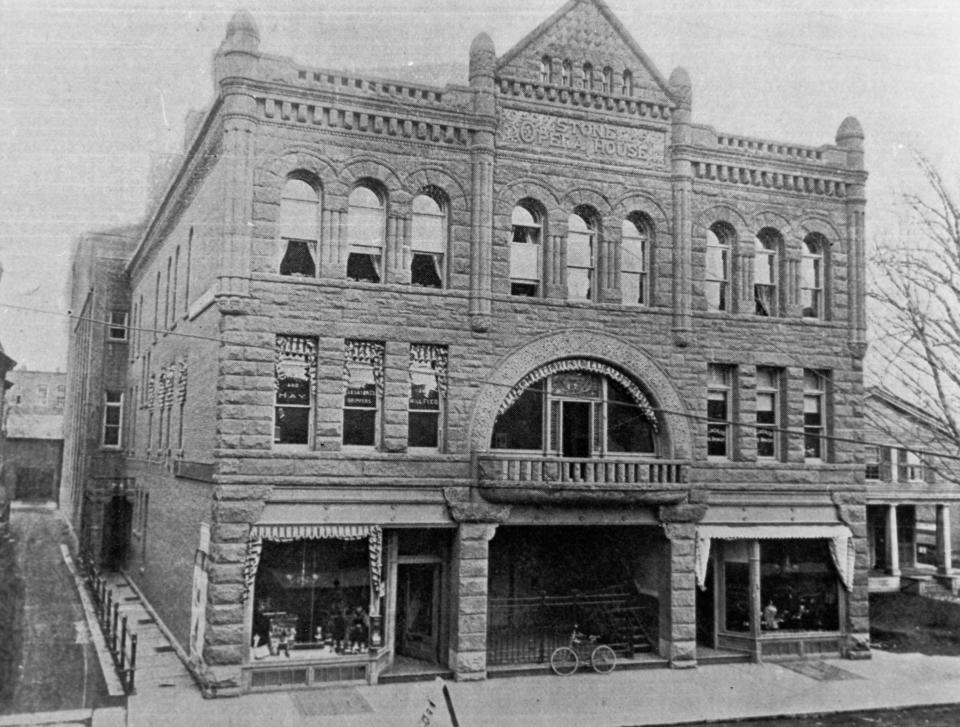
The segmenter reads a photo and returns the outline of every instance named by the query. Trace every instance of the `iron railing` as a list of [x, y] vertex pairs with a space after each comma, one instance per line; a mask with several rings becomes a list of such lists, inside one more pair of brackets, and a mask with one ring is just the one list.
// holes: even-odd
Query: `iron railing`
[[128, 617], [119, 613], [120, 603], [104, 578], [91, 570], [87, 574], [86, 582], [91, 593], [97, 618], [107, 646], [113, 659], [116, 672], [127, 695], [135, 693], [135, 676], [137, 656], [137, 634], [128, 628]]
[[580, 632], [596, 635], [622, 656], [631, 657], [638, 652], [651, 650], [657, 634], [657, 614], [656, 601], [622, 591], [502, 598], [490, 598], [488, 604], [487, 663], [492, 666], [515, 664], [545, 664], [555, 648], [568, 644], [574, 625]]

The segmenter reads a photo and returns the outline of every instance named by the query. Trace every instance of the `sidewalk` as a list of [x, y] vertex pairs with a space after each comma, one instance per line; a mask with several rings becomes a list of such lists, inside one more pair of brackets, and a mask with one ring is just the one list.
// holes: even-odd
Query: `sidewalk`
[[[617, 670], [607, 676], [583, 672], [570, 677], [540, 676], [493, 679], [483, 682], [448, 682], [460, 727], [618, 727], [874, 709], [960, 702], [960, 657], [935, 657], [874, 651], [872, 661], [835, 660], [795, 662], [788, 664], [723, 664], [684, 670]], [[0, 725], [70, 723], [95, 727], [241, 726], [302, 727], [329, 724], [345, 727], [418, 727], [431, 700], [436, 706], [429, 718], [429, 727], [450, 727], [440, 683], [428, 682], [373, 686], [334, 686], [318, 689], [256, 694], [205, 701], [148, 609], [121, 575], [113, 575], [114, 598], [138, 637], [136, 693], [128, 698], [126, 707], [98, 708], [45, 715], [11, 715], [0, 719]], [[45, 606], [77, 601], [76, 586], [66, 578], [55, 581], [62, 592], [45, 594]]]
[[[875, 651], [869, 661], [826, 660], [784, 664], [732, 664], [704, 666], [697, 669], [615, 671], [607, 676], [581, 672], [571, 677], [544, 676], [507, 678], [468, 683], [448, 682], [460, 727], [616, 727], [859, 710], [960, 702], [960, 657], [936, 657]], [[436, 706], [429, 718], [430, 727], [449, 727], [440, 683], [428, 682], [374, 686], [335, 686], [312, 690], [251, 694], [236, 698], [204, 700], [154, 622], [139, 624], [141, 650], [138, 656], [137, 693], [128, 699], [127, 727], [166, 727], [170, 725], [303, 727], [330, 724], [346, 727], [418, 726], [431, 699]], [[124, 607], [138, 623], [150, 619], [139, 602], [124, 601]]]

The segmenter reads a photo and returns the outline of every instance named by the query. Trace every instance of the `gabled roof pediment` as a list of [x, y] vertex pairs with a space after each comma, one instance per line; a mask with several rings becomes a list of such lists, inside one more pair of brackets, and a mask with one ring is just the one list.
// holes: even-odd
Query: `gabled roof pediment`
[[620, 94], [624, 71], [630, 71], [635, 96], [672, 104], [674, 100], [667, 80], [658, 70], [603, 0], [569, 0], [566, 4], [500, 58], [497, 65], [497, 77], [541, 83], [542, 62], [546, 57], [552, 60], [554, 85], [562, 85], [561, 70], [564, 61], [569, 61], [572, 68], [571, 84], [577, 88], [581, 82], [584, 64], [589, 62], [597, 79], [607, 66], [612, 70], [614, 95]]

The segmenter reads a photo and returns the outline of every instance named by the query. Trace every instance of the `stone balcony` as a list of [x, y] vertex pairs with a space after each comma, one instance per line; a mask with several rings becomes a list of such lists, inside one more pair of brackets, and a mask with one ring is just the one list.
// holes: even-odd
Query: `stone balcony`
[[687, 491], [686, 479], [689, 462], [685, 460], [641, 459], [634, 457], [610, 457], [574, 458], [529, 453], [499, 453], [486, 451], [474, 453], [474, 468], [477, 486], [483, 498], [492, 502], [521, 504], [594, 505], [632, 504], [643, 505], [661, 505], [674, 504], [683, 500]]

